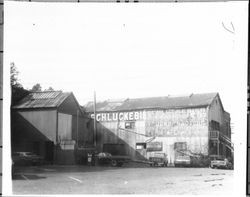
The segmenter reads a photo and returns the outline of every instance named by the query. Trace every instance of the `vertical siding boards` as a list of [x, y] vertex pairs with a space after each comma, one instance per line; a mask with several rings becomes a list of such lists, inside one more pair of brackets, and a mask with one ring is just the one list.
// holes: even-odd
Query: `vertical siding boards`
[[[173, 161], [174, 157], [174, 152], [173, 150], [175, 142], [186, 142], [189, 150], [195, 153], [201, 153], [207, 156], [208, 152], [208, 121], [207, 112], [206, 108], [195, 108], [191, 109], [186, 109], [164, 110], [142, 110], [146, 113], [145, 119], [141, 120], [136, 120], [135, 123], [134, 133], [118, 129], [118, 126], [124, 129], [125, 127], [125, 121], [116, 121], [100, 122], [97, 128], [99, 139], [100, 146], [107, 143], [114, 144], [118, 144], [122, 143], [126, 145], [126, 151], [131, 157], [135, 157], [136, 153], [136, 143], [145, 142], [146, 140], [156, 136], [156, 139], [153, 141], [161, 141], [163, 144], [163, 151], [169, 155], [169, 160]], [[147, 135], [148, 137], [143, 136]]]
[[[222, 132], [230, 134], [230, 131], [226, 131], [226, 127], [230, 122], [230, 114], [224, 111], [220, 98], [218, 93], [209, 93], [207, 94], [192, 94], [187, 96], [175, 97], [158, 97], [152, 98], [126, 99], [121, 102], [107, 101], [97, 103], [97, 120], [99, 121], [97, 129], [99, 150], [102, 151], [103, 144], [109, 143], [117, 144], [121, 143], [125, 144], [127, 154], [134, 158], [143, 156], [148, 157], [152, 152], [143, 153], [143, 151], [136, 150], [136, 143], [144, 143], [148, 140], [153, 139], [153, 142], [161, 142], [163, 146], [161, 151], [168, 154], [169, 162], [173, 162], [175, 158], [175, 148], [174, 146], [176, 142], [186, 142], [188, 151], [206, 156], [210, 155], [210, 123], [212, 119], [220, 123]], [[132, 129], [133, 132], [124, 131], [126, 121], [135, 121], [135, 128]], [[132, 118], [123, 119], [117, 118], [116, 119], [114, 114], [118, 114], [118, 115], [132, 112]], [[92, 113], [92, 103], [87, 103], [86, 108], [89, 113]], [[135, 113], [144, 114], [141, 118], [135, 118]], [[222, 150], [221, 154], [225, 154]]]
[[151, 131], [155, 130], [154, 131], [154, 135], [157, 137], [155, 141], [163, 141], [163, 151], [167, 153], [170, 157], [174, 157], [173, 153], [172, 148], [175, 142], [186, 142], [189, 150], [194, 153], [200, 153], [206, 155], [208, 154], [208, 140], [207, 117], [206, 108], [194, 108], [192, 109], [187, 109], [167, 110], [147, 111], [146, 116], [145, 127], [146, 135], [153, 136]]
[[72, 138], [72, 115], [65, 114], [59, 113], [58, 114], [58, 139], [60, 143], [60, 141], [71, 140]]
[[[225, 111], [224, 110], [220, 99], [218, 95], [213, 101], [209, 107], [208, 114], [208, 120], [210, 125], [209, 127], [209, 131], [213, 131], [215, 129], [211, 127], [211, 121], [215, 121], [219, 124], [219, 128], [218, 131], [225, 136], [230, 139], [231, 139], [230, 119], [230, 114]], [[217, 154], [231, 157], [231, 151], [226, 148], [225, 142], [224, 142], [219, 139], [217, 141], [213, 141], [213, 142], [210, 148], [212, 152], [213, 150], [213, 154]]]
[[[31, 93], [21, 100], [17, 105], [13, 106], [12, 115], [12, 144], [15, 148], [12, 150], [29, 151], [36, 152], [59, 164], [74, 164], [76, 161], [76, 142], [80, 141], [82, 146], [86, 141], [89, 144], [93, 143], [93, 139], [89, 140], [86, 134], [90, 134], [91, 129], [86, 128], [87, 121], [90, 120], [84, 116], [77, 101], [72, 93], [64, 93], [60, 91], [47, 91], [45, 92], [35, 92]], [[22, 145], [18, 142], [22, 140]]]
[[[73, 115], [72, 118], [72, 139], [76, 141], [80, 147], [93, 146], [94, 143], [93, 142], [94, 138], [93, 133], [93, 120], [80, 116], [76, 117], [78, 116]], [[77, 129], [77, 125], [78, 123], [78, 127]], [[78, 122], [77, 120], [78, 117]]]
[[41, 110], [39, 111], [22, 111], [18, 112], [24, 119], [28, 120], [31, 125], [39, 131], [40, 131], [42, 135], [46, 136], [46, 138], [47, 138], [55, 143], [56, 143], [56, 110]]

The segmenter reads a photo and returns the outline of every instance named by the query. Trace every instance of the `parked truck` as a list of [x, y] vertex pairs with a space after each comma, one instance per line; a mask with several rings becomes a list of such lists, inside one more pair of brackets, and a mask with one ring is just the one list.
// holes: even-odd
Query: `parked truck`
[[154, 153], [154, 155], [150, 157], [149, 158], [150, 166], [158, 166], [167, 167], [168, 163], [167, 155], [164, 153]]
[[95, 155], [96, 163], [99, 164], [109, 164], [114, 167], [121, 167], [123, 164], [128, 162], [131, 161], [130, 157], [125, 155], [112, 155], [109, 153], [105, 152], [101, 152]]

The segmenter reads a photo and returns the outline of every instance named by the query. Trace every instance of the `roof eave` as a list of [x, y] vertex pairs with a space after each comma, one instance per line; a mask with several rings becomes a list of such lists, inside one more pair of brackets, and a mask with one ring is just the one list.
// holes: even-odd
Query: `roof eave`
[[[120, 112], [129, 111], [144, 110], [165, 110], [180, 109], [196, 108], [205, 108], [209, 106], [211, 104], [206, 104], [202, 105], [189, 106], [171, 107], [147, 107], [141, 108], [127, 109], [111, 110], [96, 110], [96, 112], [108, 113], [111, 112]], [[93, 111], [86, 111], [86, 113], [93, 113]]]
[[11, 107], [11, 109], [16, 111], [19, 110], [39, 110], [46, 109], [44, 110], [48, 109], [46, 110], [51, 109], [56, 109], [58, 108], [54, 106], [52, 107], [22, 107], [24, 108], [20, 107], [21, 108], [17, 107], [19, 108]]

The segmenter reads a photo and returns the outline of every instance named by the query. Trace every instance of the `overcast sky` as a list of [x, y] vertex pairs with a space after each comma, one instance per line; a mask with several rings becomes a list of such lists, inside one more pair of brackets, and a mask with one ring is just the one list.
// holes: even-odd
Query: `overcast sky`
[[72, 4], [15, 2], [6, 2], [5, 17], [5, 66], [14, 62], [20, 72], [19, 79], [24, 88], [31, 88], [35, 83], [40, 83], [43, 89], [51, 87], [57, 90], [72, 91], [81, 105], [93, 100], [93, 91], [96, 90], [97, 100], [172, 95], [212, 92], [219, 92], [225, 109], [232, 115], [232, 123], [238, 124], [236, 114], [239, 114], [239, 103], [244, 103], [242, 98], [246, 92], [246, 71], [247, 67], [246, 48], [247, 8], [242, 3], [166, 4]]
[[19, 79], [24, 88], [31, 88], [35, 83], [40, 83], [43, 89], [51, 87], [57, 90], [72, 91], [81, 105], [93, 99], [93, 91], [96, 90], [97, 100], [121, 98], [127, 98], [213, 92], [219, 92], [225, 109], [230, 113], [234, 126], [233, 131], [237, 137], [234, 143], [241, 144], [246, 138], [246, 111], [247, 35], [247, 2], [201, 3], [172, 3], [140, 4], [86, 3], [76, 4], [13, 2], [5, 1], [4, 52], [4, 66], [8, 67], [13, 61], [20, 72]]
[[[24, 88], [31, 88], [35, 83], [40, 83], [43, 89], [51, 87], [57, 90], [72, 91], [81, 105], [93, 99], [93, 91], [96, 90], [97, 100], [121, 98], [130, 98], [154, 96], [160, 96], [212, 92], [219, 92], [225, 109], [234, 117], [238, 103], [242, 101], [242, 90], [246, 91], [246, 73], [247, 65], [246, 52], [247, 8], [246, 3], [231, 3], [159, 4], [114, 4], [110, 3], [102, 4], [75, 4], [67, 3], [63, 4], [53, 3], [6, 2], [5, 7], [5, 48], [5, 65], [14, 62], [20, 72], [19, 79]], [[236, 121], [233, 117], [232, 122]]]

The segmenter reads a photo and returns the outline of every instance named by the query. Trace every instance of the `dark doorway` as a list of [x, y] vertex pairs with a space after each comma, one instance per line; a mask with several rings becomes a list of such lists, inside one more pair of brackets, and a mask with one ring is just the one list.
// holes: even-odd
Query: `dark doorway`
[[107, 152], [112, 154], [113, 155], [126, 155], [126, 151], [125, 146], [124, 144], [103, 144], [103, 152]]
[[33, 141], [33, 152], [39, 155], [40, 151], [40, 142], [39, 141], [35, 141], [34, 143]]
[[46, 141], [45, 144], [45, 160], [51, 162], [53, 161], [54, 151], [54, 143], [51, 141]]

